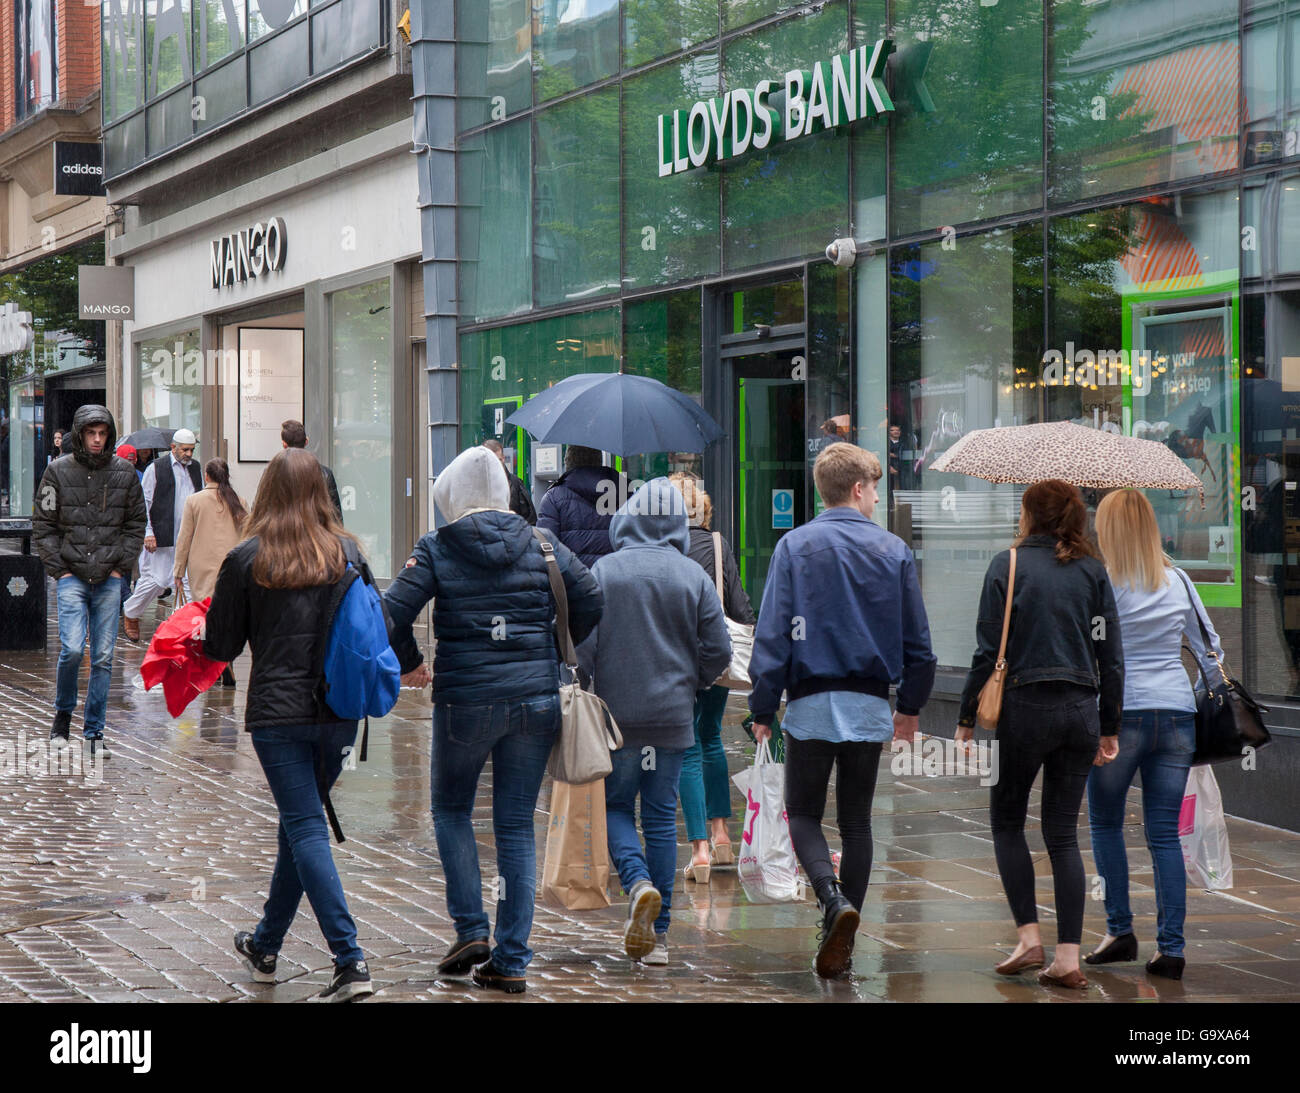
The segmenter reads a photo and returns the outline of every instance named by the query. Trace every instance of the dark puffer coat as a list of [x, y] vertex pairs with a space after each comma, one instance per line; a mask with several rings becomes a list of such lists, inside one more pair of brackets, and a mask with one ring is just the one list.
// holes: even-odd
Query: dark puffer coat
[[[559, 678], [554, 626], [555, 612], [546, 563], [532, 528], [517, 513], [479, 510], [420, 538], [412, 555], [384, 595], [392, 625], [391, 640], [405, 674], [423, 661], [410, 627], [430, 598], [434, 600], [435, 649], [433, 695], [435, 702], [457, 705], [474, 705], [557, 693]], [[575, 645], [583, 640], [600, 619], [604, 599], [595, 579], [562, 543], [555, 544], [555, 554], [568, 598], [570, 629]]]
[[611, 520], [618, 507], [627, 500], [626, 485], [620, 487], [620, 475], [610, 467], [578, 467], [564, 474], [544, 495], [537, 516], [537, 526], [551, 532], [589, 568], [600, 558], [613, 550], [608, 531]]
[[251, 573], [259, 542], [255, 536], [230, 550], [222, 565], [206, 620], [204, 654], [218, 661], [234, 661], [248, 642], [253, 657], [245, 716], [246, 730], [276, 726], [347, 723], [318, 698], [319, 673], [316, 662], [324, 637], [324, 619], [333, 586], [328, 584], [299, 589], [272, 589], [257, 584]]
[[[737, 622], [752, 625], [756, 623], [756, 618], [750, 601], [741, 583], [735, 558], [726, 540], [722, 536], [723, 564], [723, 589], [724, 611], [727, 617]], [[693, 525], [689, 530], [689, 546], [687, 556], [704, 568], [710, 579], [716, 582], [713, 538], [712, 531]]]
[[[115, 455], [116, 431], [112, 414], [103, 406], [85, 404], [76, 410], [70, 431], [64, 437], [63, 450], [69, 453], [52, 460], [43, 475], [33, 501], [33, 539], [47, 573], [56, 579], [67, 572], [93, 585], [105, 581], [115, 569], [121, 574], [128, 574], [142, 547], [146, 525], [145, 503], [134, 465]], [[96, 456], [86, 450], [82, 434], [86, 427], [101, 424], [109, 426], [105, 449]]]

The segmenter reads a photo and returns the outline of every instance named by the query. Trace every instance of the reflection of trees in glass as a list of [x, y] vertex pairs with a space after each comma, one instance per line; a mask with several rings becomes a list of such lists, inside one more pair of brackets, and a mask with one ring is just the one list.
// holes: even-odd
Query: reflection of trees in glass
[[[105, 360], [105, 325], [103, 321], [82, 321], [79, 317], [79, 265], [104, 265], [104, 243], [101, 237], [67, 251], [41, 258], [18, 270], [0, 275], [0, 302], [13, 302], [19, 311], [28, 311], [32, 314], [35, 337], [35, 371], [39, 374], [56, 370], [58, 366], [57, 346], [76, 348], [97, 361]], [[24, 373], [29, 369], [20, 365]]]
[[632, 68], [714, 36], [718, 33], [718, 5], [716, 0], [624, 0], [624, 68]]
[[[243, 45], [244, 4], [238, 0], [198, 0], [200, 8], [196, 21], [195, 39], [193, 45], [195, 70], [200, 71], [235, 52]], [[227, 8], [232, 9], [234, 14], [233, 22], [229, 17]]]
[[459, 123], [462, 130], [491, 121], [489, 98], [504, 98], [504, 117], [532, 105], [532, 20], [529, 0], [458, 0], [456, 15]]
[[538, 100], [545, 101], [614, 74], [619, 66], [620, 21], [618, 0], [535, 0], [533, 21]]

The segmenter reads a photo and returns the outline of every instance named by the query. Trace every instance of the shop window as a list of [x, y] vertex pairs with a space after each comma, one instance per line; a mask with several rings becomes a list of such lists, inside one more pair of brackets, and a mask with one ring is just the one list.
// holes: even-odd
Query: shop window
[[495, 127], [462, 142], [457, 157], [459, 175], [458, 236], [459, 240], [460, 316], [466, 320], [478, 320], [528, 309], [532, 302], [532, 270], [531, 127], [527, 118], [507, 125]]
[[[835, 238], [848, 233], [848, 133], [840, 128], [789, 141], [774, 141], [764, 149], [754, 150], [722, 168], [724, 265], [729, 271], [819, 253]], [[798, 17], [732, 41], [724, 55], [724, 87], [752, 89], [762, 79], [780, 80], [787, 70], [804, 69], [848, 50], [847, 5], [829, 2], [819, 13]]]
[[624, 68], [634, 68], [660, 57], [684, 49], [719, 34], [719, 9], [716, 0], [623, 0]]
[[537, 158], [534, 221], [536, 234], [534, 248], [536, 302], [540, 306], [577, 301], [615, 291], [619, 288], [619, 93], [617, 87], [573, 99], [536, 115]]
[[890, 267], [892, 365], [887, 418], [899, 429], [898, 482], [889, 516], [895, 530], [914, 551], [935, 652], [942, 666], [968, 667], [974, 647], [977, 609], [985, 571], [993, 555], [1007, 548], [1016, 534], [1021, 488], [930, 469], [937, 458], [969, 430], [1041, 420], [1042, 411], [1028, 380], [1042, 360], [1043, 325], [1041, 227], [1035, 225], [957, 238], [953, 247], [940, 241], [893, 250]]
[[456, 15], [458, 82], [458, 121], [461, 131], [501, 119], [532, 106], [532, 27], [531, 0], [458, 0]]
[[719, 264], [719, 173], [705, 166], [660, 178], [658, 167], [658, 117], [719, 94], [718, 53], [706, 51], [678, 64], [667, 65], [624, 82], [622, 127], [624, 166], [624, 285], [628, 290], [718, 273]]
[[141, 427], [150, 426], [171, 430], [187, 428], [200, 435], [201, 404], [204, 370], [199, 344], [199, 330], [193, 329], [136, 342], [135, 347], [137, 365], [136, 418]]
[[343, 501], [345, 526], [357, 537], [375, 577], [392, 577], [393, 408], [393, 355], [390, 281], [386, 278], [329, 294], [332, 440], [330, 463]]
[[58, 100], [56, 7], [55, 0], [17, 0], [13, 5], [14, 48], [15, 116], [20, 119], [35, 113]]
[[1042, 204], [1042, 104], [1043, 4], [1038, 0], [1002, 0], [994, 6], [972, 5], [953, 18], [948, 0], [898, 0], [894, 5], [896, 51], [893, 68], [908, 75], [901, 88], [897, 83], [893, 149], [893, 231], [899, 234], [942, 228], [1037, 207]]
[[[698, 288], [627, 303], [624, 308], [624, 372], [653, 378], [699, 401], [702, 397], [701, 376], [701, 296]], [[701, 476], [703, 464], [702, 453], [684, 452], [666, 452], [631, 456], [624, 460], [624, 470], [632, 478], [644, 481], [681, 470]]]
[[1148, 0], [1120, 5], [1064, 0], [1052, 5], [1052, 105], [1051, 194], [1055, 204], [1230, 170], [1238, 161], [1238, 107], [1240, 67], [1237, 0], [1202, 0], [1190, 12], [1185, 0]]
[[534, 43], [536, 50], [536, 97], [540, 103], [616, 74], [619, 68], [620, 20], [618, 0], [536, 0], [533, 9]]

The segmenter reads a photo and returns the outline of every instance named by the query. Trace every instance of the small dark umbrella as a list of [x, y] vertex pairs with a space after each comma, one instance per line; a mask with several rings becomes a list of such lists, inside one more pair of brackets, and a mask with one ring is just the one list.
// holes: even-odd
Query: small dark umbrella
[[700, 452], [723, 435], [722, 429], [698, 404], [681, 392], [651, 378], [619, 373], [596, 373], [571, 376], [535, 396], [507, 418], [507, 422], [524, 429], [540, 442], [579, 444], [624, 456], [641, 453], [672, 451]]
[[158, 450], [170, 448], [171, 439], [176, 430], [169, 429], [165, 430], [155, 427], [145, 427], [135, 431], [118, 443], [123, 444], [129, 444], [137, 449], [147, 449]]

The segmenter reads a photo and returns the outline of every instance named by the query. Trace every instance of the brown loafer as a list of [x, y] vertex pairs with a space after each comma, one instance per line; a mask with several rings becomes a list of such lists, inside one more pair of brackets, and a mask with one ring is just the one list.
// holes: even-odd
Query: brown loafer
[[1045, 961], [1043, 946], [1035, 946], [1016, 958], [1011, 958], [994, 966], [994, 970], [999, 974], [1009, 976], [1018, 974], [1024, 970], [1034, 968], [1041, 968]]
[[140, 624], [138, 619], [133, 619], [123, 615], [123, 629], [126, 637], [133, 642], [138, 642], [140, 639]]
[[1063, 976], [1052, 975], [1045, 969], [1039, 972], [1038, 979], [1039, 984], [1082, 990], [1088, 987], [1088, 978], [1079, 970], [1072, 971]]

